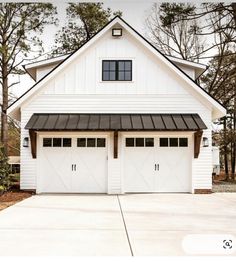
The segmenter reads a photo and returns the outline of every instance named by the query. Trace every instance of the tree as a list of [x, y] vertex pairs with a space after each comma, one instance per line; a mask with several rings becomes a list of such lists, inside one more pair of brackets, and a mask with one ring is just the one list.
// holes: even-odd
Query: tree
[[209, 61], [209, 69], [206, 74], [203, 75], [201, 79], [204, 86], [207, 91], [213, 96], [220, 101], [227, 108], [228, 114], [224, 117], [218, 121], [218, 124], [223, 125], [223, 129], [219, 133], [219, 143], [221, 151], [224, 156], [224, 165], [225, 169], [226, 179], [229, 180], [229, 155], [231, 162], [231, 173], [234, 180], [235, 174], [235, 169], [236, 147], [236, 90], [235, 86], [236, 80], [236, 54], [228, 50], [223, 54], [221, 56], [217, 55]]
[[[191, 61], [198, 60], [199, 56], [203, 49], [204, 44], [202, 40], [198, 37], [197, 33], [199, 33], [200, 29], [196, 20], [186, 21], [185, 18], [189, 16], [195, 14], [195, 6], [190, 4], [184, 4], [164, 3], [159, 6], [156, 2], [152, 7], [151, 13], [146, 20], [146, 25], [150, 33], [149, 37], [152, 43], [165, 54], [170, 55]], [[179, 21], [175, 21], [175, 17], [179, 17]]]
[[35, 53], [39, 54], [42, 49], [42, 43], [38, 35], [42, 33], [45, 25], [55, 23], [56, 21], [55, 17], [56, 11], [52, 4], [43, 4], [39, 3], [35, 4], [17, 3], [0, 3], [0, 83], [2, 87], [2, 102], [0, 103], [1, 107], [1, 140], [4, 146], [5, 153], [7, 154], [8, 133], [7, 116], [7, 111], [9, 100], [9, 88], [17, 83], [9, 83], [9, 75], [18, 74], [22, 73], [19, 67], [25, 59], [29, 59], [29, 54]]
[[8, 158], [6, 156], [4, 151], [4, 147], [0, 145], [0, 194], [9, 189], [10, 185], [10, 167], [8, 163]]
[[[180, 4], [176, 4], [164, 3], [159, 6], [155, 3], [151, 9], [151, 13], [147, 19], [146, 24], [150, 32], [150, 39], [163, 53], [176, 56], [193, 61], [201, 59], [209, 59], [213, 57], [212, 53], [218, 52], [217, 48], [221, 48], [223, 43], [226, 46], [231, 45], [232, 48], [236, 43], [236, 3], [204, 3], [200, 5]], [[205, 41], [206, 35], [209, 40]], [[224, 50], [220, 54], [224, 53]]]
[[[66, 10], [68, 21], [66, 25], [62, 27], [62, 29], [57, 32], [55, 41], [56, 45], [53, 48], [52, 55], [64, 54], [69, 53], [77, 49], [84, 43], [87, 41], [105, 25], [110, 19], [112, 12], [110, 8], [104, 9], [102, 3], [70, 3]], [[113, 15], [121, 15], [121, 12], [113, 12]]]
[[20, 125], [17, 121], [12, 119], [8, 119], [8, 155], [11, 156], [19, 156], [20, 154]]

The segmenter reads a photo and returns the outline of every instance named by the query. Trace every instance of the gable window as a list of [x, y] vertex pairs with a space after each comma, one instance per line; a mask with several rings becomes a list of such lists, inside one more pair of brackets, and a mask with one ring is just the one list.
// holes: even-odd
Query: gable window
[[102, 63], [102, 81], [132, 81], [132, 61], [130, 60], [103, 60]]

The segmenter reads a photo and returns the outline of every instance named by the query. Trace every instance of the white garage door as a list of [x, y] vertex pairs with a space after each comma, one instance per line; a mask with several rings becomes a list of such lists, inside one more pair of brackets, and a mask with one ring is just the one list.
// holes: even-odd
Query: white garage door
[[38, 159], [37, 190], [38, 192], [57, 193], [103, 193], [107, 192], [107, 139], [104, 137], [43, 137], [39, 140], [40, 148]]
[[124, 160], [124, 178], [125, 192], [191, 192], [191, 137], [155, 137], [150, 136], [148, 137], [125, 137], [125, 147], [124, 149], [125, 153]]

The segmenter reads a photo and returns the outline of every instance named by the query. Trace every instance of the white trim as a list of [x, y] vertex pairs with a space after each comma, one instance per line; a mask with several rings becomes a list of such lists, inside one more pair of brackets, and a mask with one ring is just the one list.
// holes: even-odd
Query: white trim
[[29, 69], [43, 66], [48, 66], [46, 65], [52, 64], [58, 62], [60, 62], [66, 59], [69, 55], [62, 55], [64, 56], [60, 56], [52, 58], [45, 60], [37, 61], [32, 63], [26, 64], [24, 65], [25, 69]]
[[174, 57], [167, 55], [166, 56], [167, 58], [174, 62], [189, 66], [196, 68], [197, 68], [205, 70], [207, 67], [206, 65], [190, 61], [175, 57]]
[[102, 36], [105, 32], [111, 28], [117, 23], [118, 23], [124, 28], [136, 39], [144, 45], [151, 53], [157, 57], [162, 61], [172, 70], [178, 75], [198, 93], [216, 108], [215, 112], [212, 113], [212, 117], [213, 119], [221, 117], [226, 114], [226, 109], [222, 106], [209, 95], [200, 88], [190, 79], [184, 74], [173, 64], [156, 50], [147, 42], [126, 24], [118, 17], [117, 17], [111, 22], [89, 41], [76, 52], [72, 55], [58, 67], [52, 71], [52, 72], [39, 82], [29, 91], [16, 102], [11, 106], [10, 106], [8, 110], [8, 114], [11, 113], [19, 107], [23, 103], [35, 93], [45, 84], [49, 81], [55, 76], [69, 64], [73, 62], [76, 58], [88, 48]]

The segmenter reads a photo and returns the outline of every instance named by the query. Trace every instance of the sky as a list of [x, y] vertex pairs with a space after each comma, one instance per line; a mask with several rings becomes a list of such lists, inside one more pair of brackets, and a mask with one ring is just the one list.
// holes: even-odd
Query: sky
[[[152, 1], [146, 0], [147, 1], [139, 0], [131, 0], [127, 1], [119, 0], [121, 1], [104, 0], [104, 8], [110, 7], [112, 11], [118, 11], [118, 10], [122, 11], [122, 17], [133, 27], [139, 32], [145, 36], [145, 20], [153, 3]], [[54, 4], [57, 8], [58, 13], [59, 23], [58, 27], [54, 26], [48, 26], [46, 27], [42, 36], [45, 52], [48, 52], [53, 45], [55, 38], [54, 38], [56, 33], [65, 22], [66, 20], [66, 11], [67, 3], [64, 1], [55, 1]], [[14, 95], [14, 96], [18, 97], [31, 87], [34, 83], [30, 76], [26, 75], [20, 77], [15, 75], [13, 81], [21, 82], [15, 86], [10, 90]]]

